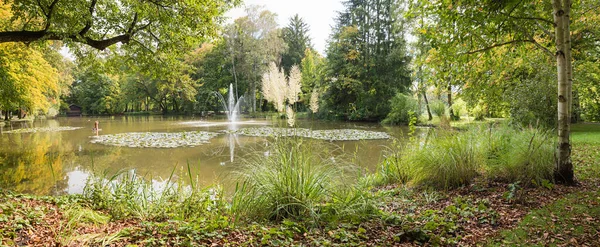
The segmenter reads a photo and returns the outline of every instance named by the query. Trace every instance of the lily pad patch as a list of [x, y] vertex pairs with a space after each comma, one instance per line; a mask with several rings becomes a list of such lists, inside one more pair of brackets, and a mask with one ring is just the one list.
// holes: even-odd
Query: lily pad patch
[[260, 137], [277, 136], [283, 136], [287, 137], [292, 136], [297, 136], [306, 138], [310, 138], [333, 141], [350, 141], [363, 140], [386, 139], [392, 138], [391, 136], [384, 132], [371, 131], [352, 129], [315, 130], [300, 128], [283, 128], [261, 127], [259, 128], [246, 128], [234, 131], [235, 133], [250, 136]]
[[32, 128], [28, 128], [18, 129], [9, 131], [5, 131], [2, 133], [28, 133], [47, 132], [52, 132], [65, 131], [81, 129], [83, 127], [81, 127], [80, 127], [60, 126], [62, 127], [46, 127]]
[[188, 147], [194, 147], [209, 142], [210, 139], [218, 135], [217, 133], [201, 131], [192, 131], [188, 132], [136, 132], [113, 134], [96, 136], [90, 141], [93, 143], [108, 145], [141, 148], [165, 148]]

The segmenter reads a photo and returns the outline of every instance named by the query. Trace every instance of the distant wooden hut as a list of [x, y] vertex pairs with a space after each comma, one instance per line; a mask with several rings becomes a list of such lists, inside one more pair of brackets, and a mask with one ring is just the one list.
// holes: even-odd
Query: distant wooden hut
[[71, 117], [76, 116], [81, 116], [82, 112], [82, 108], [81, 107], [74, 104], [70, 104], [72, 105], [69, 105], [69, 110], [67, 112], [67, 116]]

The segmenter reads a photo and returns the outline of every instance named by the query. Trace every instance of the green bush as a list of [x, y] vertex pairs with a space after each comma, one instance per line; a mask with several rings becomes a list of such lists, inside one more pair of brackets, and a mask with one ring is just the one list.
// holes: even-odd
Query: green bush
[[455, 120], [460, 120], [460, 118], [466, 111], [466, 102], [463, 100], [459, 98], [460, 99], [455, 100], [453, 104], [452, 105], [452, 109], [455, 116]]
[[557, 91], [555, 75], [557, 75], [550, 66], [541, 66], [535, 65], [533, 72], [524, 74], [525, 79], [519, 80], [515, 85], [506, 91], [504, 96], [509, 105], [509, 109], [510, 117], [512, 122], [523, 126], [533, 125], [535, 126], [542, 125], [545, 127], [551, 127], [556, 126], [557, 120]]
[[480, 121], [484, 120], [486, 115], [486, 111], [485, 107], [481, 104], [477, 104], [476, 106], [471, 109], [471, 115], [476, 121]]
[[410, 120], [410, 112], [413, 112], [416, 116], [420, 116], [420, 110], [417, 101], [411, 96], [400, 93], [397, 93], [390, 101], [391, 109], [387, 116], [383, 121], [383, 123], [388, 124], [408, 124]]
[[555, 164], [554, 159], [555, 144], [554, 139], [551, 134], [547, 131], [530, 128], [516, 129], [504, 126], [487, 130], [486, 138], [484, 147], [487, 159], [486, 164], [487, 175], [490, 179], [504, 182], [513, 183], [520, 182], [526, 185], [541, 185], [549, 181], [553, 181], [553, 173]]
[[439, 117], [445, 117], [446, 115], [446, 106], [444, 102], [437, 100], [436, 101], [432, 101], [430, 104], [430, 109], [434, 115], [438, 116]]

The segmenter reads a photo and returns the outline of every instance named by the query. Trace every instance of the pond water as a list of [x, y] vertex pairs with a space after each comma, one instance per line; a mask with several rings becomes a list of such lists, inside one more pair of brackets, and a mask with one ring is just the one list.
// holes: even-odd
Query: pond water
[[[134, 172], [158, 183], [164, 182], [174, 170], [176, 175], [187, 173], [188, 163], [194, 177], [203, 185], [218, 184], [226, 185], [235, 179], [231, 175], [241, 164], [244, 158], [253, 153], [266, 153], [268, 149], [268, 137], [249, 135], [243, 131], [283, 126], [286, 122], [263, 119], [242, 119], [237, 125], [231, 125], [224, 119], [204, 119], [180, 117], [146, 116], [124, 116], [120, 117], [87, 117], [61, 118], [28, 122], [14, 122], [0, 127], [0, 188], [25, 193], [40, 195], [47, 195], [81, 193], [88, 177], [92, 172], [110, 174], [120, 171]], [[335, 154], [355, 157], [352, 161], [359, 166], [373, 170], [382, 158], [383, 153], [392, 142], [391, 139], [343, 141], [316, 140], [338, 151]], [[407, 129], [399, 127], [386, 127], [372, 123], [330, 122], [302, 120], [297, 122], [300, 128], [315, 130], [350, 129], [383, 132], [395, 138], [402, 138]], [[155, 147], [166, 134], [155, 139], [146, 136], [155, 137], [155, 133], [165, 132], [198, 140], [202, 138], [194, 135], [209, 133], [207, 140], [179, 147], [163, 148]], [[107, 145], [93, 142], [108, 136], [133, 132], [146, 134], [129, 135], [130, 140], [122, 146]], [[100, 137], [96, 137], [92, 130], [95, 121], [99, 121]]]

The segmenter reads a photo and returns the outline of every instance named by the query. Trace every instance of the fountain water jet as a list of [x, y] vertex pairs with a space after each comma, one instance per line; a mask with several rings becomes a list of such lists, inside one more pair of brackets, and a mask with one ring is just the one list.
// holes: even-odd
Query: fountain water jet
[[222, 94], [218, 92], [214, 92], [220, 100], [224, 107], [227, 114], [228, 120], [231, 122], [236, 122], [239, 114], [239, 108], [240, 104], [243, 100], [243, 96], [240, 97], [236, 103], [233, 88], [233, 84], [230, 83], [228, 94], [228, 99], [226, 102]]

